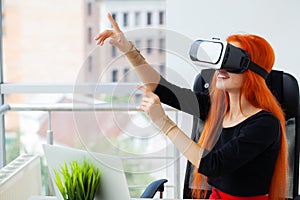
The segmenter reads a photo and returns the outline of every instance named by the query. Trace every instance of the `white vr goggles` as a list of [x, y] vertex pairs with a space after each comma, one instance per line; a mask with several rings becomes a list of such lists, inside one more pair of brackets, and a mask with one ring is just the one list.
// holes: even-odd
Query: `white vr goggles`
[[247, 52], [230, 44], [226, 42], [223, 42], [219, 40], [205, 40], [199, 39], [194, 42], [191, 47], [189, 52], [191, 60], [197, 65], [208, 67], [216, 69], [223, 69], [229, 72], [234, 73], [242, 73], [248, 69], [256, 73], [266, 79], [268, 75], [268, 73], [266, 70], [250, 60]]

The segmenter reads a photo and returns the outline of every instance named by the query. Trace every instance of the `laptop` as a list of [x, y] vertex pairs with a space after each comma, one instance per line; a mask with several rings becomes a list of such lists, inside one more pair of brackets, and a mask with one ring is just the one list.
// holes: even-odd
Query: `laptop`
[[79, 162], [85, 159], [87, 159], [95, 164], [96, 167], [99, 167], [101, 176], [101, 184], [100, 191], [97, 192], [95, 200], [130, 200], [130, 196], [125, 175], [124, 172], [121, 159], [115, 156], [113, 156], [71, 148], [69, 147], [52, 145], [44, 144], [43, 147], [50, 175], [51, 180], [54, 187], [55, 194], [58, 200], [64, 200], [58, 188], [55, 183], [55, 169], [59, 169], [60, 167], [64, 165], [64, 162], [70, 162], [76, 160]]

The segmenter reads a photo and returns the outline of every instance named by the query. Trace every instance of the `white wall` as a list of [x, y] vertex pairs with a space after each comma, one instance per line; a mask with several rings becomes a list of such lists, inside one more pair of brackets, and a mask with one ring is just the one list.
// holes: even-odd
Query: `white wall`
[[[300, 65], [299, 61], [300, 53], [300, 23], [296, 20], [300, 19], [300, 0], [253, 0], [249, 1], [233, 0], [166, 0], [167, 40], [167, 68], [168, 79], [174, 83], [191, 88], [195, 77], [199, 70], [189, 63], [188, 51], [191, 44], [196, 38], [205, 38], [209, 39], [215, 37], [225, 40], [228, 35], [238, 32], [243, 32], [257, 34], [267, 39], [274, 49], [276, 56], [274, 68], [288, 72], [292, 74], [300, 81]], [[181, 183], [180, 188], [182, 188], [185, 169], [185, 159], [183, 159], [181, 173]], [[181, 126], [186, 133], [190, 133], [190, 125], [182, 123]], [[185, 115], [185, 119], [191, 118]]]
[[[172, 30], [187, 37], [192, 39], [201, 38], [207, 38], [218, 37], [225, 40], [228, 35], [238, 32], [242, 32], [258, 34], [268, 40], [275, 50], [276, 56], [276, 62], [274, 68], [286, 71], [294, 75], [299, 81], [300, 77], [300, 66], [299, 62], [300, 46], [300, 24], [298, 20], [300, 19], [300, 1], [296, 0], [253, 0], [249, 1], [229, 0], [224, 1], [220, 0], [167, 0], [167, 27]], [[180, 65], [181, 70], [184, 67], [191, 70], [184, 70], [183, 73], [187, 71], [192, 72], [191, 67], [184, 62], [179, 62], [170, 55], [167, 60], [168, 66], [173, 67]], [[169, 45], [177, 40], [169, 41]], [[185, 48], [189, 45], [179, 45]], [[185, 79], [191, 80], [191, 75]]]

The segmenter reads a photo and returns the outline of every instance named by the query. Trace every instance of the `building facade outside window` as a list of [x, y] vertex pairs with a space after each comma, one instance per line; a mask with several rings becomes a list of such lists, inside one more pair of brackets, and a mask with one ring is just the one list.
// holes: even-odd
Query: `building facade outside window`
[[93, 58], [94, 57], [90, 56], [88, 58], [88, 71], [90, 74], [93, 70]]
[[164, 11], [160, 11], [159, 14], [159, 25], [164, 25]]
[[167, 75], [166, 74], [165, 65], [163, 64], [162, 63], [159, 67], [160, 74], [163, 76]]
[[92, 2], [87, 2], [87, 14], [88, 16], [92, 16]]
[[147, 25], [152, 25], [152, 13], [151, 12], [147, 12]]
[[159, 41], [159, 50], [160, 52], [164, 52], [166, 46], [165, 45], [165, 38], [160, 38]]
[[137, 49], [138, 47], [138, 50], [141, 46], [141, 40], [137, 39], [139, 40], [135, 40], [135, 45]]
[[147, 39], [147, 53], [150, 54], [152, 53], [152, 48], [153, 40], [151, 39]]
[[115, 68], [112, 72], [112, 82], [117, 82], [118, 80], [118, 70], [116, 69]]
[[141, 13], [139, 12], [135, 12], [135, 26], [137, 26], [137, 27], [141, 25]]
[[87, 32], [87, 38], [88, 44], [91, 44], [93, 40], [92, 29], [92, 28], [93, 27], [89, 26]]
[[112, 57], [116, 57], [117, 53], [117, 50], [115, 46], [111, 46], [111, 55]]
[[123, 26], [126, 27], [128, 26], [128, 13], [126, 12], [124, 13], [123, 14]]
[[123, 76], [123, 82], [128, 82], [129, 80], [129, 68], [125, 68], [123, 72], [124, 73]]
[[[115, 13], [111, 13], [113, 19], [117, 22], [117, 14]], [[112, 25], [111, 26], [112, 28]]]

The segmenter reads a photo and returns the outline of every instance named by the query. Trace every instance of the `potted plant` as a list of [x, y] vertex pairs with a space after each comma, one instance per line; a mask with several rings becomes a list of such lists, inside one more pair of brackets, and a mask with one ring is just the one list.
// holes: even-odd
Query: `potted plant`
[[[70, 163], [70, 166], [65, 162], [63, 166], [60, 167], [60, 173], [58, 169], [55, 170], [56, 175], [55, 178], [55, 182], [62, 195], [65, 200], [93, 200], [97, 191], [99, 190], [100, 186], [100, 169], [95, 167], [92, 163], [85, 160], [81, 165], [75, 160]], [[62, 179], [60, 176], [61, 173]]]

